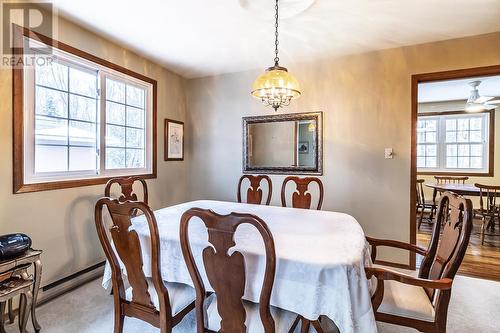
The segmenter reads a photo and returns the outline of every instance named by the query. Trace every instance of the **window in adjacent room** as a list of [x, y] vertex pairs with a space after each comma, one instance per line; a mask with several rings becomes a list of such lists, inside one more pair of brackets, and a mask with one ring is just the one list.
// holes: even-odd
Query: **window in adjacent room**
[[492, 112], [471, 113], [459, 112], [454, 112], [449, 114], [429, 115], [422, 114], [418, 115], [417, 132], [417, 167], [419, 173], [458, 173], [462, 174], [473, 173], [488, 173], [490, 166], [490, 153], [492, 149], [493, 141], [490, 136], [490, 126], [493, 116]]

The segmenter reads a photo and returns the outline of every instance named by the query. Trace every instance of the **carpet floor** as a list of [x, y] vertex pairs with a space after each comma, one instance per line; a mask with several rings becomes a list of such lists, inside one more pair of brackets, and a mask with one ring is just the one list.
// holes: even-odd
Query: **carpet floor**
[[[113, 299], [100, 287], [100, 280], [95, 280], [40, 306], [37, 311], [39, 321], [42, 326], [42, 332], [51, 333], [98, 333], [113, 332]], [[447, 332], [455, 333], [487, 333], [500, 332], [500, 283], [498, 282], [458, 276], [455, 280], [449, 311]], [[126, 318], [124, 332], [157, 333], [159, 330], [141, 321], [132, 318]], [[174, 329], [174, 333], [191, 333], [196, 331], [193, 312], [184, 318], [183, 322]], [[397, 333], [416, 332], [415, 330], [387, 324], [378, 323], [379, 333]], [[6, 325], [6, 333], [19, 332], [17, 324]], [[34, 331], [30, 321], [28, 328], [29, 333]]]

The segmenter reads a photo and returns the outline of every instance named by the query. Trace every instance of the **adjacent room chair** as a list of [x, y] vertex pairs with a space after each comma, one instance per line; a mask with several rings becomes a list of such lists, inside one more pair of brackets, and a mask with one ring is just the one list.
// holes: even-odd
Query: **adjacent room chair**
[[483, 246], [486, 231], [490, 229], [494, 232], [495, 223], [495, 219], [500, 222], [500, 206], [496, 202], [497, 197], [500, 196], [500, 186], [486, 185], [476, 183], [475, 185], [480, 191], [480, 196], [479, 200], [480, 208], [476, 210], [476, 214], [480, 216], [482, 220], [481, 237], [481, 243]]
[[[114, 333], [123, 333], [124, 316], [133, 317], [143, 320], [160, 329], [161, 333], [170, 333], [173, 327], [181, 321], [184, 316], [194, 308], [195, 290], [191, 287], [178, 283], [170, 283], [162, 281], [159, 237], [157, 224], [154, 214], [145, 203], [130, 201], [121, 202], [117, 199], [102, 198], [96, 203], [95, 212], [95, 222], [99, 238], [112, 271], [112, 283], [114, 302]], [[131, 228], [131, 219], [137, 211], [141, 211], [144, 215], [150, 231], [151, 246], [151, 266], [152, 278], [146, 278], [143, 269], [143, 260], [141, 246], [137, 232]], [[103, 223], [102, 213], [104, 205], [108, 209], [112, 222], [110, 230], [112, 245]], [[130, 287], [125, 289], [120, 261], [123, 265]]]
[[[219, 215], [211, 211], [198, 208], [191, 208], [181, 216], [180, 238], [183, 255], [196, 290], [196, 309], [197, 333], [215, 332], [244, 333], [248, 332], [257, 333], [294, 332], [296, 314], [269, 306], [276, 270], [276, 257], [273, 237], [265, 222], [256, 216], [249, 214], [232, 213], [228, 215]], [[229, 255], [230, 248], [235, 245], [234, 234], [241, 224], [249, 224], [256, 228], [262, 237], [265, 249], [266, 261], [265, 272], [258, 304], [242, 300], [245, 291], [246, 275], [245, 259], [242, 253], [236, 251]], [[206, 309], [206, 288], [194, 258], [189, 241], [188, 229], [189, 223], [193, 217], [201, 219], [208, 231], [208, 237], [210, 244], [202, 251], [204, 268], [210, 284], [215, 291], [215, 295], [208, 297], [215, 297]]]
[[110, 194], [113, 184], [118, 184], [121, 190], [121, 194], [118, 199], [121, 203], [128, 200], [133, 201], [138, 201], [137, 195], [133, 190], [133, 186], [135, 182], [139, 182], [142, 184], [143, 192], [143, 199], [139, 200], [147, 204], [148, 204], [148, 192], [147, 185], [145, 181], [142, 177], [134, 176], [129, 177], [123, 177], [113, 178], [109, 180], [106, 184], [105, 189], [105, 197], [111, 197], [111, 194]]
[[309, 191], [309, 186], [311, 182], [317, 183], [319, 190], [319, 198], [316, 210], [320, 210], [322, 205], [324, 193], [324, 189], [321, 180], [315, 177], [309, 177], [301, 178], [293, 176], [290, 176], [285, 178], [282, 185], [281, 192], [281, 201], [283, 207], [287, 207], [286, 198], [286, 189], [287, 183], [291, 181], [295, 184], [296, 188], [292, 195], [292, 207], [297, 208], [310, 209], [311, 205], [312, 197]]
[[237, 199], [240, 204], [242, 202], [241, 189], [243, 180], [248, 179], [250, 182], [250, 186], [247, 190], [246, 202], [250, 204], [262, 204], [263, 192], [261, 184], [264, 179], [268, 185], [268, 191], [267, 198], [265, 204], [268, 205], [270, 204], [272, 193], [272, 182], [270, 178], [266, 175], [256, 175], [258, 176], [250, 175], [243, 175], [238, 182]]
[[423, 185], [425, 181], [424, 179], [417, 179], [416, 184], [416, 194], [417, 202], [416, 206], [417, 214], [420, 214], [418, 225], [418, 229], [420, 229], [421, 224], [424, 218], [425, 210], [429, 208], [429, 217], [426, 218], [429, 223], [432, 223], [432, 219], [431, 217], [436, 207], [432, 200], [427, 200], [426, 202], [425, 196], [424, 189]]
[[[435, 180], [437, 184], [465, 184], [465, 182], [470, 178], [467, 176], [434, 176]], [[429, 218], [432, 220], [434, 216], [437, 205], [437, 195], [439, 191], [436, 189], [433, 190], [432, 204], [433, 204], [435, 208], [431, 211]]]
[[372, 247], [371, 258], [375, 262], [377, 251], [377, 247], [384, 246], [407, 250], [424, 256], [419, 272], [418, 277], [394, 271], [384, 267], [376, 267], [366, 268], [367, 278], [375, 277], [377, 282], [376, 290], [372, 298], [372, 302], [375, 314], [376, 320], [404, 326], [411, 327], [423, 332], [442, 333], [446, 332], [447, 312], [451, 294], [453, 279], [465, 255], [472, 229], [472, 204], [470, 200], [446, 191], [441, 197], [437, 211], [437, 217], [429, 247], [425, 249], [412, 244], [396, 241], [367, 238]]

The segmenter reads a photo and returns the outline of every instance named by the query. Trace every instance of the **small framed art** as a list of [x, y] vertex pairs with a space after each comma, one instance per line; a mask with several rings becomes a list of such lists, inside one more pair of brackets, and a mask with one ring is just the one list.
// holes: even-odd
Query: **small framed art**
[[184, 123], [182, 122], [169, 119], [165, 119], [164, 142], [164, 161], [184, 161]]

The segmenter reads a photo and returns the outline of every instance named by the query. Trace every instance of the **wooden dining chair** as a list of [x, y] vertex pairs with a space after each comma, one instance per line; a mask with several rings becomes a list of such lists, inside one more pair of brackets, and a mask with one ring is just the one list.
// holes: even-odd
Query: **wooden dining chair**
[[260, 205], [262, 202], [263, 194], [261, 184], [264, 179], [268, 185], [268, 191], [266, 200], [265, 205], [269, 205], [271, 200], [272, 192], [272, 182], [269, 176], [265, 175], [256, 175], [258, 176], [250, 175], [243, 175], [239, 180], [238, 184], [237, 197], [238, 202], [241, 203], [242, 201], [241, 190], [242, 182], [247, 178], [250, 182], [250, 186], [247, 190], [246, 202], [250, 204], [256, 204]]
[[309, 177], [301, 178], [293, 176], [290, 176], [285, 178], [282, 185], [281, 192], [281, 201], [283, 207], [287, 207], [286, 198], [286, 189], [287, 183], [291, 181], [295, 184], [296, 188], [292, 195], [292, 207], [297, 208], [310, 209], [311, 207], [312, 196], [309, 190], [309, 185], [313, 182], [317, 183], [319, 190], [319, 198], [316, 210], [320, 210], [322, 206], [324, 191], [323, 185], [320, 179], [315, 177]]
[[134, 191], [133, 186], [135, 182], [139, 182], [142, 184], [143, 192], [143, 197], [141, 201], [148, 204], [148, 190], [146, 182], [142, 177], [135, 176], [123, 177], [112, 178], [106, 183], [104, 197], [111, 197], [111, 189], [114, 184], [118, 184], [120, 187], [121, 193], [118, 199], [121, 203], [128, 200], [133, 201], [138, 201], [138, 196]]
[[481, 217], [482, 222], [481, 233], [481, 244], [484, 245], [484, 241], [486, 232], [491, 229], [493, 232], [495, 227], [495, 220], [498, 220], [500, 224], [500, 205], [496, 201], [498, 196], [500, 196], [500, 186], [489, 185], [485, 185], [477, 183], [475, 185], [479, 190], [479, 209], [475, 211], [477, 215]]
[[[470, 178], [467, 176], [434, 176], [434, 178], [437, 184], [465, 184], [465, 182]], [[438, 200], [437, 195], [439, 191], [435, 188], [434, 187], [432, 199], [432, 204], [433, 204], [435, 208], [431, 211], [430, 218], [432, 221], [436, 209]]]
[[[173, 327], [179, 323], [185, 315], [191, 311], [194, 307], [195, 292], [193, 288], [179, 283], [169, 283], [162, 280], [159, 236], [157, 223], [154, 215], [150, 208], [143, 202], [131, 201], [120, 202], [118, 199], [102, 198], [96, 203], [95, 212], [95, 220], [98, 236], [112, 270], [112, 283], [114, 302], [114, 333], [123, 333], [124, 316], [139, 318], [160, 329], [161, 333], [170, 333]], [[146, 278], [143, 268], [142, 248], [137, 232], [131, 228], [131, 220], [136, 210], [143, 213], [150, 232], [151, 262], [152, 278]], [[106, 206], [113, 224], [109, 230], [112, 240], [112, 244], [104, 226], [102, 215], [104, 206]], [[125, 290], [120, 263], [122, 263], [130, 287]]]
[[416, 206], [417, 214], [420, 214], [418, 225], [419, 230], [424, 218], [425, 210], [428, 209], [430, 210], [428, 218], [427, 216], [427, 221], [432, 224], [432, 217], [431, 219], [432, 214], [436, 207], [432, 201], [425, 199], [425, 194], [423, 185], [425, 181], [424, 179], [416, 179], [416, 196], [417, 200]]
[[437, 212], [437, 223], [435, 223], [430, 244], [427, 249], [411, 244], [392, 240], [380, 240], [367, 237], [367, 241], [372, 245], [371, 258], [375, 263], [378, 247], [384, 246], [407, 250], [424, 256], [417, 277], [391, 270], [385, 267], [372, 267], [366, 268], [367, 278], [375, 277], [377, 282], [376, 290], [372, 298], [372, 302], [376, 320], [409, 327], [428, 333], [446, 333], [446, 327], [448, 306], [450, 299], [453, 279], [465, 255], [472, 229], [472, 201], [450, 192], [445, 192], [440, 199]]
[[[218, 215], [212, 211], [198, 208], [191, 208], [182, 215], [180, 227], [180, 238], [182, 251], [187, 267], [196, 290], [196, 311], [197, 333], [216, 332], [238, 333], [255, 332], [273, 333], [278, 332], [293, 332], [296, 314], [270, 306], [270, 300], [274, 282], [276, 267], [276, 255], [273, 237], [265, 222], [255, 215], [234, 213], [227, 215]], [[235, 247], [234, 233], [241, 224], [248, 224], [253, 226], [260, 234], [264, 242], [265, 254], [265, 272], [258, 304], [243, 300], [246, 283], [246, 273], [245, 258], [241, 252], [235, 251], [229, 254], [230, 248]], [[189, 241], [188, 226], [193, 217], [201, 219], [208, 232], [209, 245], [202, 251], [202, 255], [205, 272], [209, 282], [215, 293], [215, 297], [208, 307], [205, 306], [207, 296], [205, 284], [195, 261]]]

